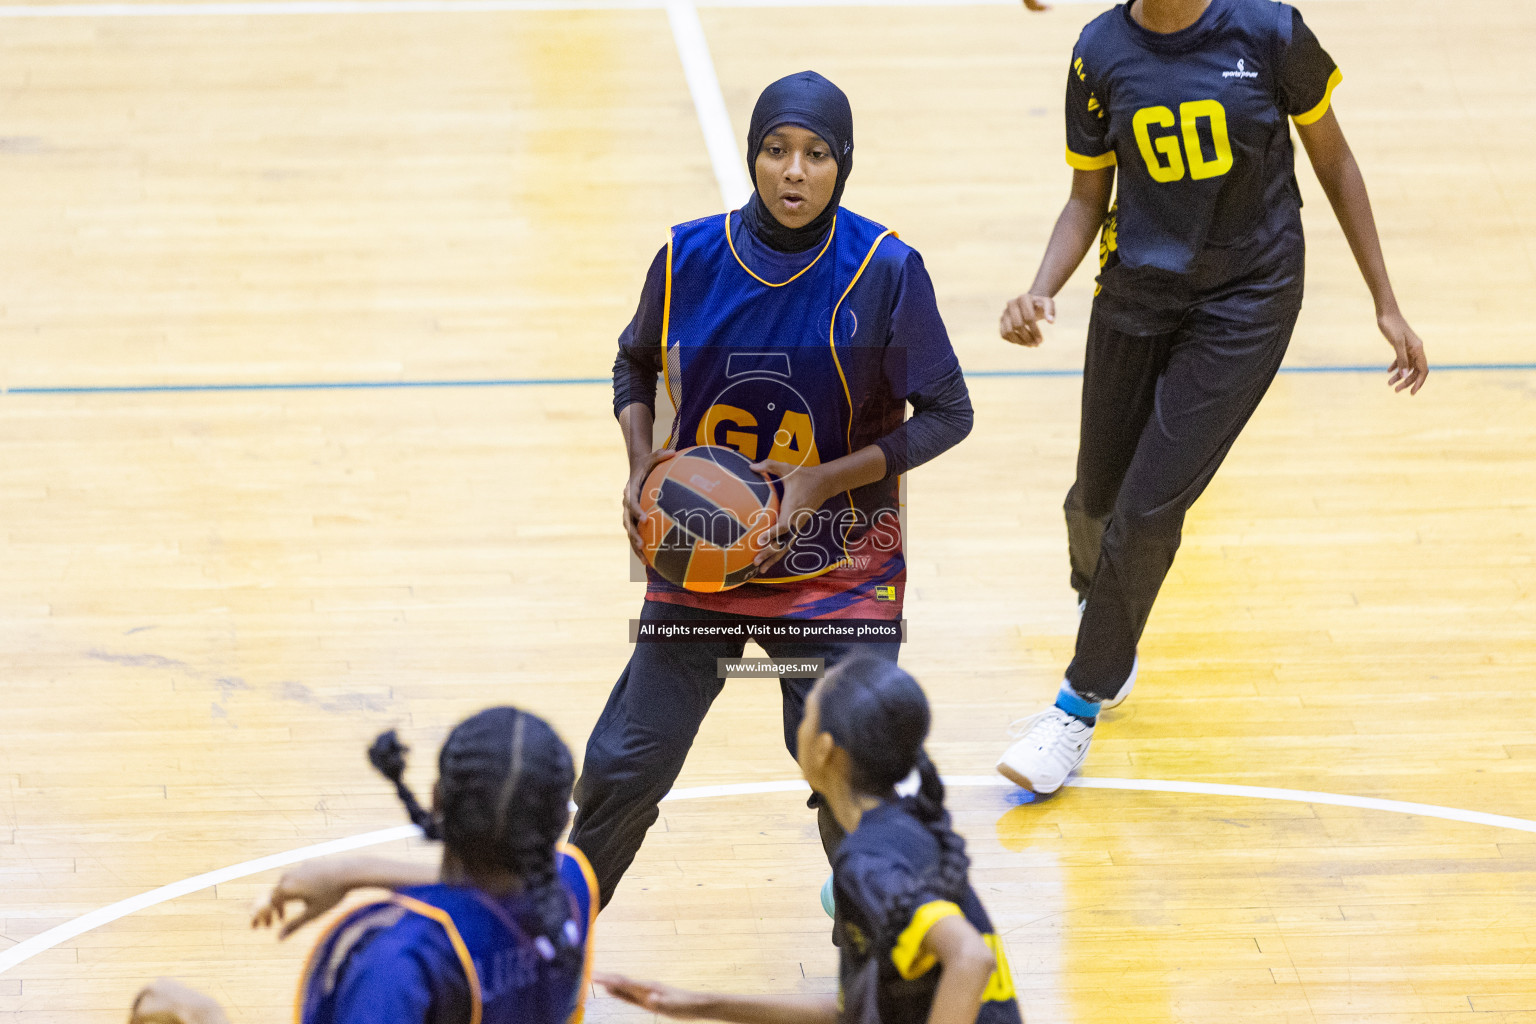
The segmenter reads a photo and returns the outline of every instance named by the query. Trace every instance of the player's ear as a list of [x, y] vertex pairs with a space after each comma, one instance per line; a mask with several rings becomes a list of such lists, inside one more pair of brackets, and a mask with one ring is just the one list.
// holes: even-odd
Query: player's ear
[[831, 734], [827, 732], [819, 732], [813, 739], [812, 744], [813, 758], [819, 774], [823, 777], [830, 774], [840, 778], [847, 778], [850, 763], [847, 752], [837, 746]]

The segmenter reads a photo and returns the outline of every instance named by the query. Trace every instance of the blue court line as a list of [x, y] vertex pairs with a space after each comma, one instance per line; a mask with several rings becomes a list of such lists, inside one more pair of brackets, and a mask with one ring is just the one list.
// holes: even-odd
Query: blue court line
[[[603, 385], [612, 383], [609, 377], [552, 377], [548, 378], [509, 378], [434, 380], [404, 380], [262, 383], [220, 383], [169, 385], [133, 385], [18, 387], [1, 390], [0, 395], [67, 395], [355, 390], [494, 388], [544, 386]], [[973, 370], [965, 374], [969, 378], [1034, 378], [1081, 377], [1081, 369]], [[1438, 364], [1431, 367], [1432, 373], [1457, 372], [1536, 372], [1536, 362], [1523, 363], [1496, 363]], [[1280, 369], [1281, 374], [1335, 374], [1388, 373], [1385, 363], [1364, 365], [1287, 366]]]
[[153, 393], [347, 390], [367, 390], [429, 388], [480, 388], [611, 384], [611, 377], [592, 378], [519, 378], [489, 379], [305, 382], [277, 383], [223, 383], [172, 385], [130, 385], [35, 387], [19, 387], [6, 389], [0, 393], [17, 395], [122, 394]]
[[[1332, 374], [1389, 373], [1387, 362], [1376, 364], [1354, 364], [1311, 366], [1282, 366], [1279, 372], [1283, 374]], [[1522, 363], [1498, 363], [1430, 364], [1431, 374], [1446, 372], [1479, 371], [1536, 371], [1536, 362]], [[964, 376], [971, 378], [1052, 377], [1082, 376], [1082, 369], [1045, 369], [1041, 370], [997, 370], [967, 371]]]

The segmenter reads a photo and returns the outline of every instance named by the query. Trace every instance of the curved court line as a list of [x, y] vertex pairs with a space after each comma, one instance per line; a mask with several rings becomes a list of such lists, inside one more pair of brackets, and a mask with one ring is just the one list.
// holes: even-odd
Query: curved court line
[[[609, 377], [543, 377], [539, 378], [494, 378], [476, 379], [276, 382], [139, 385], [25, 386], [0, 389], [0, 395], [67, 395], [292, 391], [488, 388], [550, 386], [611, 385]], [[993, 378], [1036, 378], [1081, 377], [1081, 368], [1043, 368], [1035, 369], [965, 371], [966, 379]], [[1280, 374], [1387, 374], [1386, 364], [1343, 364], [1310, 366], [1282, 366]], [[1536, 362], [1524, 363], [1484, 363], [1442, 364], [1432, 367], [1432, 372], [1536, 372]]]
[[0, 955], [0, 974], [25, 961], [68, 940], [144, 909], [220, 884], [315, 857], [350, 851], [419, 834], [420, 830], [413, 825], [380, 830], [326, 842], [237, 864], [176, 882], [99, 909], [23, 941]]
[[[0, 974], [71, 939], [139, 911], [209, 887], [317, 857], [364, 848], [419, 835], [421, 830], [412, 825], [369, 832], [252, 860], [185, 879], [99, 909], [44, 932], [0, 954]], [[1536, 834], [1536, 821], [1436, 805], [1291, 789], [1169, 780], [1080, 777], [1067, 780], [1068, 787], [1252, 798], [1393, 812]], [[670, 791], [663, 802], [788, 792], [810, 792], [805, 781], [796, 780], [692, 787]], [[1018, 788], [1011, 782], [996, 776], [945, 776], [944, 785], [953, 788], [986, 787]]]

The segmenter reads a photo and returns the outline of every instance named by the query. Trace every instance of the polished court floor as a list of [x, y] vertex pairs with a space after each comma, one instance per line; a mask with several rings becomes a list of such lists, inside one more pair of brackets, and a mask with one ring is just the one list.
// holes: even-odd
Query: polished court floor
[[[249, 932], [243, 911], [275, 871], [222, 880], [53, 942], [51, 932], [101, 908], [203, 873], [406, 821], [362, 751], [388, 726], [416, 745], [419, 789], [445, 729], [480, 706], [511, 701], [547, 715], [578, 751], [624, 661], [640, 595], [616, 519], [624, 461], [603, 377], [666, 226], [719, 209], [722, 195], [677, 43], [691, 8], [557, 0], [542, 8], [399, 10], [329, 6], [0, 8], [0, 645], [0, 1022], [120, 1022], [139, 982], [172, 973], [219, 993], [239, 1024], [285, 1020], [305, 943]], [[1083, 775], [1104, 784], [1029, 804], [1006, 785], [957, 785], [950, 796], [1030, 1022], [1536, 1022], [1536, 828], [1308, 799], [1306, 792], [1431, 805], [1536, 822], [1536, 383], [1530, 322], [1536, 287], [1536, 10], [1521, 0], [1301, 0], [1301, 11], [1346, 72], [1334, 105], [1367, 175], [1399, 297], [1438, 368], [1416, 399], [1390, 393], [1368, 297], [1308, 168], [1309, 297], [1285, 371], [1199, 506], [1142, 646], [1142, 678], [1130, 703], [1105, 717]], [[986, 782], [1010, 720], [1047, 702], [1070, 653], [1075, 623], [1059, 507], [1072, 473], [1089, 274], [1074, 279], [1046, 347], [1029, 353], [996, 339], [1001, 304], [1027, 284], [1070, 180], [1061, 158], [1061, 92], [1072, 40], [1103, 4], [1064, 4], [1034, 17], [1009, 4], [745, 6], [696, 11], [736, 137], [762, 84], [808, 66], [844, 85], [856, 111], [857, 162], [846, 204], [897, 229], [926, 259], [978, 410], [974, 435], [909, 478], [908, 664], [936, 703], [933, 755], [947, 775]], [[604, 968], [741, 990], [832, 991], [836, 962], [816, 893], [827, 871], [801, 794], [767, 791], [672, 802], [598, 927]], [[776, 685], [734, 682], [715, 706], [679, 786], [773, 783], [796, 775], [778, 740]], [[1288, 800], [1231, 794], [1220, 784], [1305, 791]], [[593, 999], [589, 1020], [636, 1019], [613, 999]], [[1136, 782], [1205, 784], [1188, 793], [1129, 789]], [[373, 847], [428, 858], [428, 848], [403, 839]]]

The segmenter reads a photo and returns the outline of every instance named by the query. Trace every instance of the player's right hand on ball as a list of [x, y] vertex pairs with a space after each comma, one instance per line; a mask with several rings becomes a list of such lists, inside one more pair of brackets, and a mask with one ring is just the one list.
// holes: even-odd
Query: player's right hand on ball
[[706, 1010], [704, 997], [697, 993], [676, 989], [654, 982], [635, 981], [620, 975], [597, 973], [593, 975], [593, 981], [603, 986], [610, 995], [651, 1012], [682, 1019], [698, 1018]]
[[1039, 323], [1041, 319], [1054, 324], [1055, 314], [1054, 300], [1050, 297], [1026, 293], [1010, 301], [1006, 306], [1000, 321], [1000, 336], [1011, 343], [1027, 347], [1037, 347], [1044, 339]]
[[643, 542], [639, 533], [639, 522], [646, 516], [640, 504], [641, 488], [655, 466], [670, 459], [676, 454], [675, 450], [665, 449], [651, 453], [631, 466], [630, 476], [623, 493], [622, 522], [632, 550], [644, 561]]

